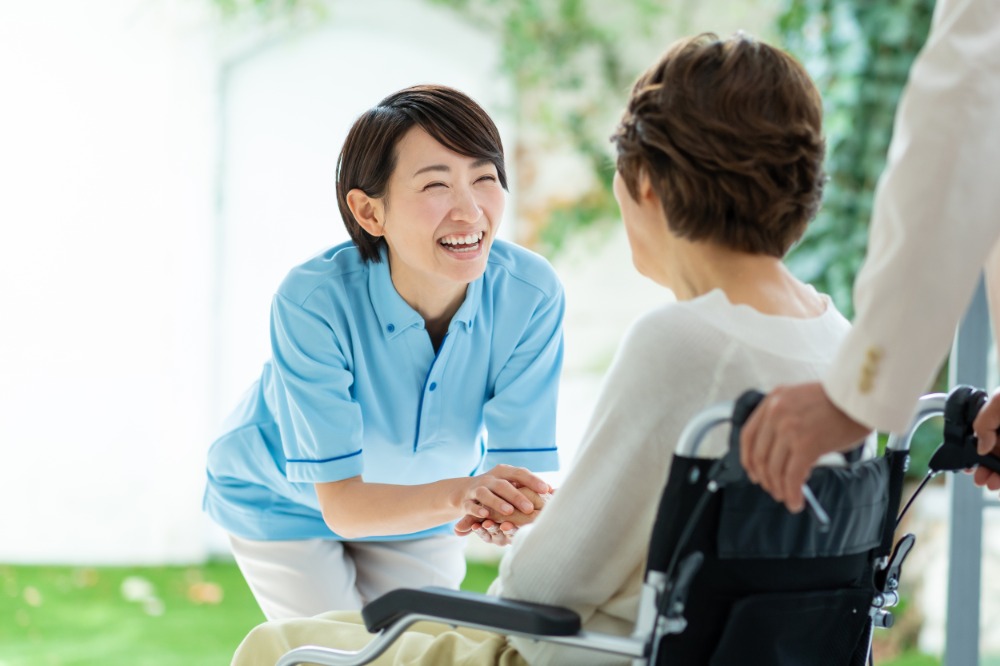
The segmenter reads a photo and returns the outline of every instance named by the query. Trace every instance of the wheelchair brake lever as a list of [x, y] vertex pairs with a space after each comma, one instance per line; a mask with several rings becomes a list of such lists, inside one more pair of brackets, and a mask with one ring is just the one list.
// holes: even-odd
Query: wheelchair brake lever
[[916, 538], [912, 533], [906, 533], [896, 545], [884, 568], [876, 572], [875, 579], [876, 587], [880, 593], [894, 592], [898, 589], [902, 566], [913, 546]]

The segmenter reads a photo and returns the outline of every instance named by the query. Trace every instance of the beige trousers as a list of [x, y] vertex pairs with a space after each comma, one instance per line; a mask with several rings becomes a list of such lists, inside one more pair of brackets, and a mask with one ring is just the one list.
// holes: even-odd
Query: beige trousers
[[[399, 638], [388, 651], [371, 663], [382, 666], [527, 666], [527, 663], [502, 635], [489, 632], [422, 622], [416, 624]], [[366, 645], [372, 638], [364, 626], [358, 612], [332, 612], [314, 617], [267, 622], [257, 627], [245, 638], [234, 655], [232, 666], [274, 666], [280, 656], [293, 648], [305, 645], [322, 646], [354, 651]]]

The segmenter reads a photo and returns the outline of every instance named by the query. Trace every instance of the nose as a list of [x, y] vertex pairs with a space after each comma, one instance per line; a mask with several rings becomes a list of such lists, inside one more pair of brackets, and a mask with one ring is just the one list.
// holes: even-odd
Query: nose
[[454, 196], [451, 213], [452, 218], [459, 221], [474, 222], [478, 221], [482, 217], [483, 209], [479, 204], [474, 191], [471, 187], [458, 187], [454, 189]]

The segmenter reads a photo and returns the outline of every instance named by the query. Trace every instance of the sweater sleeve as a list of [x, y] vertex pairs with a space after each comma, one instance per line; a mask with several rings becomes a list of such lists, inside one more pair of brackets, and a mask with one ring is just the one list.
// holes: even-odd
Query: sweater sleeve
[[[683, 333], [663, 328], [663, 321], [647, 319], [636, 324], [627, 335], [605, 379], [583, 443], [570, 473], [533, 526], [519, 534], [501, 565], [499, 582], [492, 591], [507, 597], [567, 606], [579, 613], [586, 624], [600, 609], [626, 587], [640, 583], [652, 523], [677, 438], [693, 411], [704, 404], [704, 385], [711, 381], [704, 371], [715, 363], [695, 347], [685, 345]], [[539, 653], [547, 648], [536, 643], [514, 639], [515, 644], [531, 661], [562, 662], [555, 654]], [[622, 626], [629, 627], [634, 618], [621, 614]], [[571, 663], [580, 663], [581, 653], [573, 654]]]

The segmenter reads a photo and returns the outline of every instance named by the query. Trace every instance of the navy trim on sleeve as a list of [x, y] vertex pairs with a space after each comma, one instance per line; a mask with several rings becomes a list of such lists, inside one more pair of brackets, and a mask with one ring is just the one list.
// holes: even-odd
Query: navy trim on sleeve
[[557, 447], [539, 448], [491, 448], [487, 447], [487, 453], [513, 453], [536, 452], [544, 452], [557, 451]]
[[331, 462], [356, 456], [361, 454], [362, 450], [360, 449], [352, 453], [319, 460], [305, 459], [288, 459], [287, 463], [312, 463], [317, 464]]

